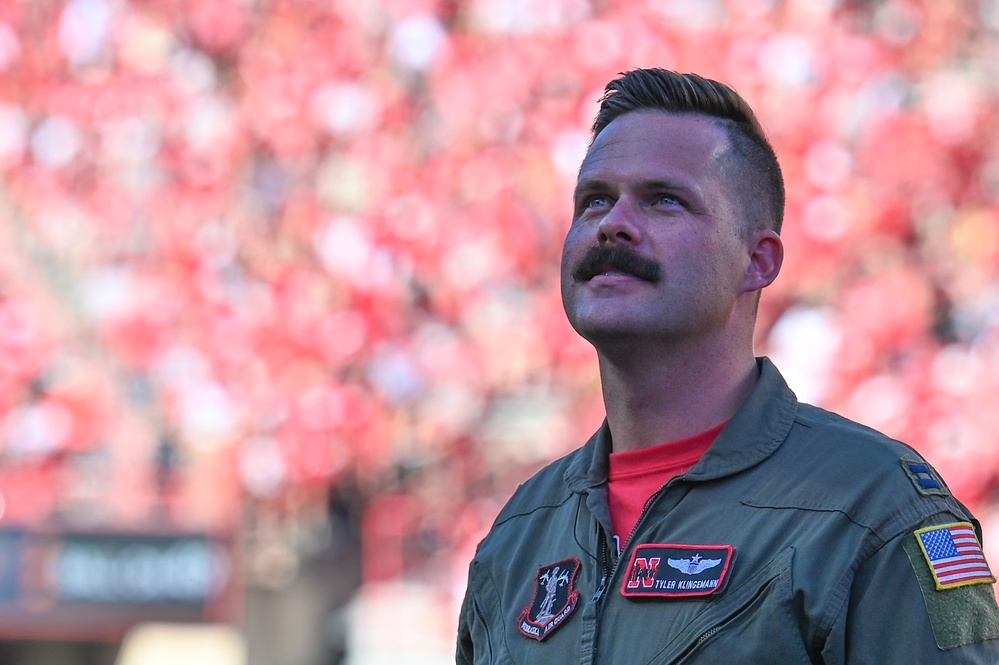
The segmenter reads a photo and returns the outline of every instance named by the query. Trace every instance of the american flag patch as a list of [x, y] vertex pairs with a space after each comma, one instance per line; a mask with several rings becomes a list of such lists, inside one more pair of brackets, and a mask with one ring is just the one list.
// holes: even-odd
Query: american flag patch
[[915, 533], [918, 542], [928, 563], [936, 584], [936, 589], [941, 590], [974, 584], [993, 583], [997, 580], [991, 572], [972, 524], [964, 522], [918, 529]]

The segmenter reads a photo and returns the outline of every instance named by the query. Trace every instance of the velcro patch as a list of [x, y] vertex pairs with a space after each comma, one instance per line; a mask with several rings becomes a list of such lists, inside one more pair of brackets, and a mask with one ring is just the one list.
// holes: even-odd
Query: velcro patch
[[927, 462], [903, 458], [900, 463], [919, 493], [925, 496], [950, 496], [950, 492], [940, 476]]
[[918, 537], [904, 537], [902, 541], [903, 548], [910, 561], [921, 591], [937, 645], [942, 650], [952, 649], [985, 640], [999, 639], [999, 609], [992, 587], [986, 584], [967, 585], [943, 591], [938, 589]]
[[734, 555], [734, 548], [730, 545], [645, 544], [641, 544], [634, 549], [621, 590], [622, 595], [629, 597], [675, 598], [712, 595], [722, 589]]
[[986, 560], [973, 525], [967, 522], [961, 522], [924, 528], [915, 531], [918, 543], [927, 562], [938, 590], [977, 584], [990, 584], [996, 581]]
[[534, 596], [530, 604], [521, 613], [518, 618], [518, 627], [524, 635], [540, 641], [545, 639], [573, 613], [578, 603], [579, 593], [575, 588], [575, 581], [581, 566], [580, 561], [575, 557], [541, 567], [536, 575]]

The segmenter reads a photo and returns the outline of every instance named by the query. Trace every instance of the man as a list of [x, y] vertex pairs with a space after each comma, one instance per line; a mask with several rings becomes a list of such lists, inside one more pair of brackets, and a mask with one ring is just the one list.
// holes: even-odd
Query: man
[[999, 658], [999, 618], [991, 573], [981, 554], [979, 526], [929, 465], [906, 445], [796, 399], [770, 361], [753, 357], [753, 332], [760, 291], [776, 278], [782, 263], [783, 182], [776, 158], [750, 108], [732, 89], [697, 76], [654, 69], [630, 71], [608, 85], [579, 174], [562, 263], [562, 297], [570, 323], [597, 351], [606, 415], [605, 423], [584, 447], [551, 464], [518, 489], [476, 551], [460, 619], [457, 663], [780, 663], [995, 663]]

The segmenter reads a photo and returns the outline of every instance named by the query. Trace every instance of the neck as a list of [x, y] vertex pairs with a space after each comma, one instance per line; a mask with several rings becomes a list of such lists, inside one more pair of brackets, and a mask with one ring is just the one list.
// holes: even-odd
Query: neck
[[730, 419], [752, 390], [759, 374], [752, 352], [745, 354], [691, 356], [645, 355], [640, 362], [615, 361], [605, 355], [600, 354], [600, 370], [604, 401], [615, 452], [635, 450], [696, 435]]

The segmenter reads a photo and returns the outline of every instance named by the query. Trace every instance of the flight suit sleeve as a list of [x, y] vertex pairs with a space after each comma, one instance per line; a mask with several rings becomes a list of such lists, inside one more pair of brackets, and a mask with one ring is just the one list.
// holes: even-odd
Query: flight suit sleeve
[[[918, 543], [918, 528], [903, 533], [886, 544], [861, 566], [854, 577], [849, 595], [839, 612], [826, 642], [823, 654], [824, 662], [854, 665], [873, 665], [889, 663], [954, 664], [959, 663], [993, 665], [999, 661], [999, 609], [996, 602], [994, 582], [987, 579], [959, 586], [938, 588], [928, 556]], [[929, 526], [946, 524], [939, 517]]]
[[473, 602], [470, 592], [466, 591], [460, 611], [457, 637], [456, 656], [456, 665], [472, 665], [474, 662], [474, 646], [472, 641], [471, 628], [471, 619], [470, 614]]
[[456, 656], [456, 665], [472, 665], [476, 663], [490, 662], [492, 648], [489, 631], [476, 604], [474, 588], [475, 582], [475, 562], [469, 566], [468, 583], [460, 610], [457, 635]]

